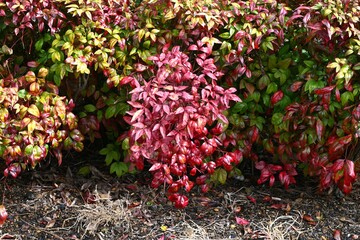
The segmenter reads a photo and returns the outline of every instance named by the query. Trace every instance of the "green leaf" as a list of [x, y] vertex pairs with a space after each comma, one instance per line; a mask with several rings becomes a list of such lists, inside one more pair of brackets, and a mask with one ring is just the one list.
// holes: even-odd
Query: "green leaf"
[[117, 108], [116, 110], [116, 105], [112, 105], [108, 107], [105, 112], [105, 118], [108, 119], [114, 116], [116, 112]]
[[117, 104], [116, 105], [116, 110], [115, 117], [118, 114], [125, 115], [128, 110], [129, 112], [129, 105], [126, 103], [121, 102]]
[[262, 76], [257, 83], [257, 87], [261, 90], [262, 90], [269, 85], [270, 81], [270, 80], [269, 76], [265, 74], [265, 75]]
[[125, 138], [122, 142], [122, 150], [124, 150], [125, 151], [130, 149], [129, 142], [129, 138]]
[[314, 90], [318, 88], [318, 82], [316, 80], [312, 79], [310, 80], [308, 80], [305, 85], [305, 92], [309, 92], [310, 93], [314, 91]]
[[97, 107], [91, 104], [88, 104], [84, 106], [84, 109], [88, 112], [92, 112], [96, 111], [97, 108], [95, 108]]
[[89, 166], [83, 166], [85, 167], [81, 167], [78, 172], [78, 175], [86, 176], [90, 175], [91, 171]]
[[108, 167], [113, 161], [113, 158], [111, 154], [107, 154], [105, 158], [105, 162]]
[[353, 70], [360, 70], [360, 63], [358, 63], [353, 66]]
[[58, 61], [60, 62], [61, 60], [61, 56], [60, 52], [56, 51], [53, 53], [52, 52], [51, 58], [54, 63]]
[[283, 121], [283, 117], [284, 117], [282, 113], [276, 113], [272, 116], [271, 123], [276, 126], [280, 125]]
[[106, 147], [101, 149], [99, 152], [99, 154], [103, 155], [107, 155], [109, 151], [111, 151], [113, 149], [113, 145], [111, 144], [107, 144], [107, 146]]
[[26, 97], [28, 93], [25, 89], [22, 89], [18, 91], [18, 97], [21, 98], [25, 98]]
[[231, 111], [233, 114], [238, 113], [242, 114], [243, 113], [247, 111], [247, 103], [243, 102], [237, 102], [231, 109]]
[[110, 167], [110, 173], [113, 174], [111, 173], [116, 173], [117, 176], [120, 177], [125, 174], [129, 172], [128, 167], [126, 163], [122, 162], [113, 162]]
[[224, 39], [229, 39], [231, 37], [229, 32], [225, 32], [221, 34], [218, 36]]
[[354, 101], [354, 97], [352, 92], [343, 92], [345, 93], [341, 94], [341, 102], [342, 106], [345, 106], [349, 101], [349, 100], [353, 102]]
[[266, 92], [266, 94], [270, 94], [276, 92], [278, 89], [278, 87], [276, 83], [275, 82], [271, 82], [268, 86]]
[[225, 184], [227, 179], [227, 173], [225, 169], [221, 168], [220, 168], [216, 170], [217, 172], [217, 181], [222, 184]]
[[278, 62], [278, 66], [282, 69], [284, 69], [282, 70], [288, 69], [289, 65], [290, 65], [292, 60], [291, 58], [287, 58], [287, 59], [282, 60]]
[[59, 75], [55, 74], [54, 74], [53, 78], [54, 82], [57, 86], [60, 86], [61, 82], [61, 79]]
[[312, 68], [315, 63], [314, 61], [308, 60], [304, 60], [305, 65], [310, 68]]
[[40, 51], [42, 48], [44, 41], [43, 37], [42, 39], [41, 37], [35, 44], [35, 49], [36, 51]]
[[33, 147], [35, 146], [31, 145], [27, 145], [25, 148], [25, 155], [30, 156], [33, 154]]
[[3, 155], [6, 149], [6, 146], [4, 145], [0, 145], [0, 156], [4, 156]]
[[263, 100], [263, 104], [268, 107], [270, 106], [270, 95], [266, 94], [266, 96], [264, 93], [262, 98]]

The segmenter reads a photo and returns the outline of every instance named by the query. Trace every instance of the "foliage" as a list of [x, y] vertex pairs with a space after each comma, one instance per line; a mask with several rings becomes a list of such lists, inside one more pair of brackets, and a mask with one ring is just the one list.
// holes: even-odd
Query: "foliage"
[[[312, 6], [301, 6], [295, 9], [294, 13], [283, 21], [284, 32], [283, 43], [274, 48], [271, 55], [265, 48], [260, 48], [248, 64], [249, 74], [237, 81], [243, 90], [241, 97], [244, 101], [235, 105], [229, 120], [233, 124], [235, 137], [243, 148], [244, 156], [249, 157], [256, 162], [256, 168], [262, 172], [258, 183], [269, 181], [271, 187], [274, 183], [276, 175], [285, 188], [295, 183], [295, 177], [300, 169], [305, 175], [320, 176], [320, 189], [325, 189], [336, 183], [344, 193], [349, 193], [356, 178], [354, 152], [358, 137], [359, 101], [357, 101], [359, 90], [359, 84], [354, 80], [358, 77], [359, 47], [359, 4], [349, 1], [314, 1]], [[260, 159], [256, 152], [259, 147], [266, 150], [265, 158]]]
[[62, 150], [67, 150], [74, 149], [81, 152], [83, 148], [83, 136], [77, 128], [77, 118], [71, 111], [74, 105], [71, 101], [66, 101], [65, 97], [58, 96], [58, 88], [49, 82], [45, 81], [48, 71], [47, 69], [41, 68], [36, 76], [34, 72], [29, 71], [26, 75], [16, 78], [11, 74], [0, 80], [0, 116], [1, 120], [0, 131], [0, 156], [5, 162], [7, 166], [4, 172], [5, 176], [17, 177], [20, 172], [28, 166], [34, 167], [47, 156], [49, 152], [57, 158], [59, 165], [62, 161]]
[[298, 173], [318, 177], [322, 191], [335, 183], [345, 194], [350, 192], [360, 165], [356, 160], [359, 132], [360, 107], [359, 103], [360, 85], [356, 80], [359, 75], [360, 34], [359, 17], [360, 7], [356, 1], [340, 0], [314, 0], [307, 2], [256, 0], [246, 1], [224, 0], [155, 0], [133, 1], [91, 0], [44, 0], [0, 1], [0, 37], [1, 41], [0, 64], [2, 95], [2, 156], [9, 165], [5, 173], [15, 175], [28, 164], [33, 166], [51, 152], [61, 160], [61, 149], [82, 149], [83, 134], [90, 142], [100, 138], [105, 143], [101, 151], [111, 172], [121, 176], [135, 169], [147, 169], [153, 174], [152, 187], [164, 185], [176, 207], [185, 207], [189, 199], [183, 194], [198, 184], [205, 193], [212, 184], [224, 184], [230, 176], [241, 175], [241, 166], [253, 165], [259, 172], [259, 185], [268, 182], [271, 187], [277, 180], [286, 188], [295, 183]]
[[[127, 121], [132, 127], [129, 133], [130, 139], [130, 161], [141, 171], [144, 167], [144, 158], [151, 164], [150, 171], [154, 176], [151, 186], [157, 188], [165, 182], [170, 185], [168, 190], [171, 194], [168, 198], [174, 202], [176, 207], [184, 207], [188, 204], [186, 198], [177, 193], [182, 186], [188, 193], [192, 188], [195, 181], [190, 181], [189, 176], [197, 176], [196, 181], [205, 193], [209, 188], [205, 180], [206, 174], [212, 174], [217, 167], [223, 167], [228, 171], [232, 170], [232, 166], [239, 163], [242, 156], [240, 150], [229, 154], [221, 150], [222, 140], [220, 135], [224, 132], [224, 127], [228, 122], [223, 112], [229, 108], [230, 101], [237, 101], [241, 100], [234, 94], [235, 88], [224, 89], [216, 84], [216, 80], [223, 75], [213, 63], [213, 59], [202, 53], [194, 55], [196, 65], [190, 65], [189, 56], [180, 51], [180, 48], [176, 46], [169, 50], [165, 45], [162, 54], [148, 58], [155, 62], [155, 67], [148, 72], [149, 79], [144, 79], [140, 74], [130, 79], [136, 87], [130, 92], [133, 98], [129, 102], [131, 109], [128, 113]], [[199, 47], [203, 47], [201, 42]]]

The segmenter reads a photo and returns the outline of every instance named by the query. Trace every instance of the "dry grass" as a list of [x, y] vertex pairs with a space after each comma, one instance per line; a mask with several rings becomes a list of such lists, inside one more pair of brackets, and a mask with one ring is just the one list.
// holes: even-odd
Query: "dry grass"
[[304, 233], [305, 231], [302, 226], [301, 214], [295, 215], [297, 216], [291, 215], [284, 215], [275, 217], [274, 219], [270, 218], [267, 220], [263, 220], [257, 223], [251, 223], [250, 225], [253, 229], [253, 233], [262, 238], [268, 240], [287, 240], [298, 239], [300, 235]]
[[80, 231], [78, 232], [83, 232], [83, 238], [86, 234], [95, 235], [99, 238], [97, 239], [102, 239], [101, 234], [98, 233], [100, 228], [103, 228], [114, 224], [124, 229], [125, 232], [131, 232], [131, 213], [128, 207], [128, 199], [125, 198], [112, 201], [109, 195], [99, 194], [95, 194], [96, 198], [96, 203], [92, 204], [87, 204], [75, 207], [78, 214], [75, 224]]

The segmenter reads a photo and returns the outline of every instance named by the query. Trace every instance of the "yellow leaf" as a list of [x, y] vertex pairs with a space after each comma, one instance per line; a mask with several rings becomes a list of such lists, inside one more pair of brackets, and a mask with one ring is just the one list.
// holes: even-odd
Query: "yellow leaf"
[[138, 40], [141, 41], [141, 40], [145, 34], [145, 30], [144, 29], [140, 29], [138, 33]]
[[28, 113], [29, 113], [36, 117], [40, 117], [40, 112], [36, 105], [32, 104], [28, 107], [28, 111], [27, 109]]
[[85, 11], [86, 16], [91, 20], [92, 20], [92, 16], [90, 12], [89, 11]]
[[165, 232], [166, 230], [167, 232], [168, 227], [165, 225], [161, 225], [160, 229]]

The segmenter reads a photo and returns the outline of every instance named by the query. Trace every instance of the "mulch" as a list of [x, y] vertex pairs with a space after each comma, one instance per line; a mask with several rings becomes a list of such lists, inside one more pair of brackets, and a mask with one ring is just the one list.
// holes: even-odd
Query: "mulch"
[[225, 185], [215, 186], [207, 195], [195, 190], [189, 193], [189, 206], [181, 210], [175, 208], [168, 202], [163, 189], [151, 189], [148, 185], [149, 180], [146, 174], [132, 175], [119, 178], [109, 174], [97, 164], [91, 165], [91, 174], [85, 177], [77, 174], [78, 169], [85, 163], [69, 161], [60, 167], [50, 166], [42, 170], [26, 172], [16, 179], [3, 180], [3, 202], [9, 215], [8, 220], [0, 229], [0, 239], [67, 239], [71, 240], [86, 239], [114, 240], [127, 239], [302, 239], [337, 239], [360, 239], [360, 190], [358, 182], [351, 195], [345, 196], [335, 189], [331, 192], [319, 193], [313, 180], [302, 181], [298, 186], [286, 190], [276, 186], [272, 188], [257, 185], [249, 176], [243, 181], [232, 179]]

